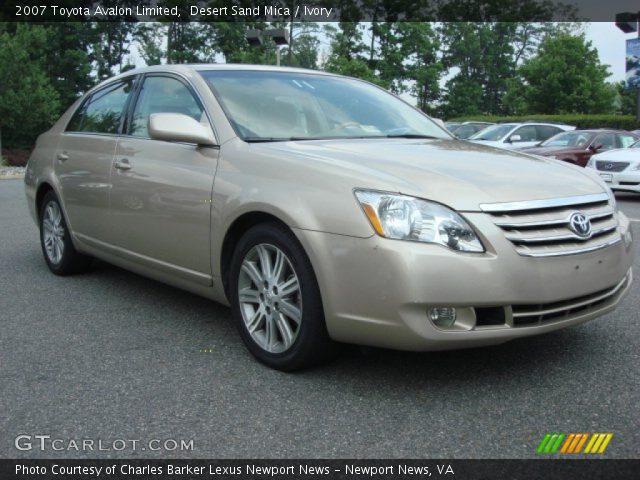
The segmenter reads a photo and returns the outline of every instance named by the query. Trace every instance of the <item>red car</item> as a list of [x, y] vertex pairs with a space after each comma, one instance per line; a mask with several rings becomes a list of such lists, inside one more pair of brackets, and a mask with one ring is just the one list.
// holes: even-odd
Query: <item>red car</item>
[[616, 130], [594, 129], [596, 130], [579, 130], [561, 133], [554, 136], [534, 147], [522, 149], [523, 152], [554, 158], [575, 164], [584, 167], [592, 155], [608, 150], [627, 147], [639, 139], [639, 136], [626, 131]]

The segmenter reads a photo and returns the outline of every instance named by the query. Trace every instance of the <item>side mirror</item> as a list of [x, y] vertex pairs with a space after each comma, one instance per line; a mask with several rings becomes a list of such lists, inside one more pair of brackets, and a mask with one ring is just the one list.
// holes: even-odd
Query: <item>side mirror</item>
[[596, 152], [602, 149], [603, 148], [603, 144], [592, 144], [589, 148], [591, 151]]
[[149, 121], [149, 133], [152, 139], [161, 140], [171, 142], [183, 142], [206, 146], [212, 146], [216, 144], [214, 136], [210, 129], [198, 122], [193, 118], [183, 114], [167, 113], [150, 114]]
[[509, 136], [509, 142], [517, 142], [521, 141], [521, 136], [517, 134], [516, 134]]

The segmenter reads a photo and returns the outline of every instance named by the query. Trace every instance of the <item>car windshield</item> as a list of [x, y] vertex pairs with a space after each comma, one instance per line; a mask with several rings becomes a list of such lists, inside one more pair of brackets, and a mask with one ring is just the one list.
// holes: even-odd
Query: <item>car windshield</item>
[[592, 133], [582, 132], [569, 132], [558, 134], [550, 138], [541, 144], [541, 146], [550, 147], [567, 147], [586, 148], [592, 136]]
[[447, 132], [428, 117], [392, 95], [365, 82], [341, 77], [292, 72], [258, 71], [202, 70], [201, 74], [217, 97], [238, 135], [247, 141], [307, 140], [329, 138], [422, 137], [448, 139], [452, 138]]
[[501, 140], [514, 128], [515, 124], [502, 124], [488, 127], [471, 136], [469, 140], [480, 140], [497, 141]]

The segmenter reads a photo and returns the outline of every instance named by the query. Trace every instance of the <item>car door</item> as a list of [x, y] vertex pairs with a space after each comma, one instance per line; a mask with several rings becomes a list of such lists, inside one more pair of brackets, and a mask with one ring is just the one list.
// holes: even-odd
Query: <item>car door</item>
[[537, 137], [537, 141], [540, 142], [544, 141], [564, 131], [558, 127], [547, 125], [536, 125]]
[[617, 144], [616, 148], [626, 148], [637, 141], [638, 139], [637, 137], [629, 134], [618, 134], [616, 140], [617, 140]]
[[210, 243], [211, 198], [219, 151], [218, 147], [203, 147], [193, 144], [169, 142], [151, 139], [148, 132], [149, 116], [154, 113], [179, 113], [188, 115], [211, 128], [201, 101], [191, 86], [180, 77], [167, 74], [148, 74], [142, 80], [127, 122], [126, 133], [119, 140], [115, 151], [111, 181], [113, 185], [110, 202], [111, 243], [120, 249], [121, 253], [140, 263], [207, 285], [211, 274]]
[[616, 135], [612, 133], [604, 133], [596, 136], [590, 146], [595, 149], [597, 146], [597, 150], [593, 150], [598, 153], [618, 148], [617, 143]]
[[524, 125], [513, 131], [505, 141], [508, 142], [508, 148], [520, 149], [535, 146], [539, 141], [537, 131], [535, 125]]
[[104, 240], [108, 231], [107, 218], [111, 188], [110, 173], [112, 162], [124, 116], [136, 78], [132, 77], [109, 84], [88, 96], [75, 112], [61, 137], [55, 156], [55, 172], [58, 179], [64, 209], [71, 228], [75, 235]]

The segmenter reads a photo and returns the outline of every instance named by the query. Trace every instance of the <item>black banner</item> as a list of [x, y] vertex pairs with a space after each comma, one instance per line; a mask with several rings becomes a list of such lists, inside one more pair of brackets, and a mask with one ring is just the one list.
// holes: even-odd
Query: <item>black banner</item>
[[0, 460], [0, 479], [5, 480], [53, 480], [127, 479], [132, 480], [163, 479], [179, 479], [190, 480], [205, 479], [228, 480], [235, 479], [272, 480], [327, 480], [350, 479], [364, 480], [399, 479], [492, 479], [507, 480], [614, 479], [621, 480], [638, 478], [640, 460], [553, 459], [511, 460], [299, 460], [146, 460], [142, 459], [122, 460], [48, 460]]
[[383, 21], [515, 21], [534, 22], [592, 21], [612, 22], [618, 13], [638, 14], [640, 6], [636, 0], [612, 0], [605, 2], [601, 0], [381, 0], [377, 1], [363, 0], [4, 0], [0, 8], [0, 21], [9, 22], [107, 21], [161, 21], [184, 22], [194, 21], [211, 22], [291, 21], [326, 22], [348, 21], [352, 22]]

